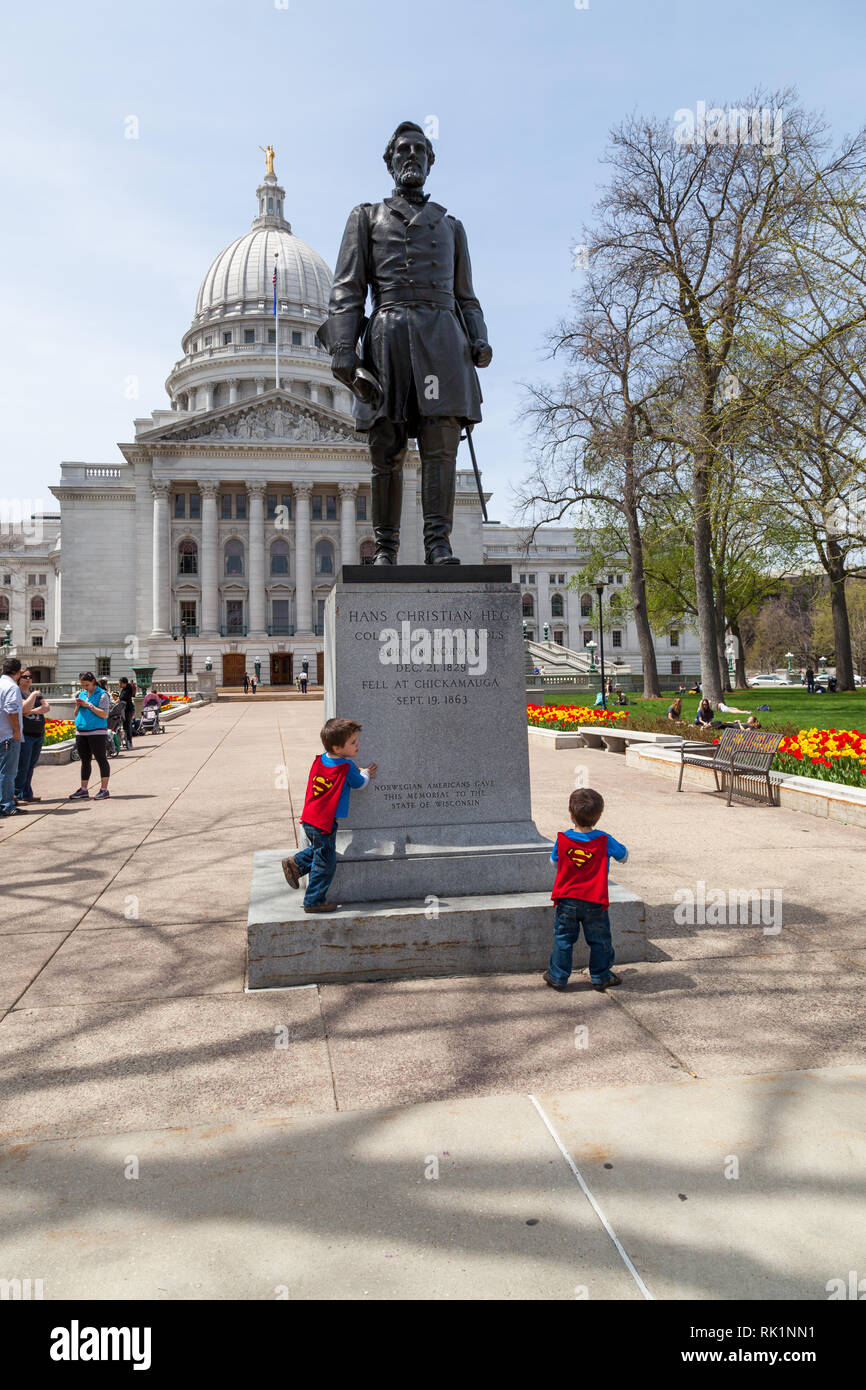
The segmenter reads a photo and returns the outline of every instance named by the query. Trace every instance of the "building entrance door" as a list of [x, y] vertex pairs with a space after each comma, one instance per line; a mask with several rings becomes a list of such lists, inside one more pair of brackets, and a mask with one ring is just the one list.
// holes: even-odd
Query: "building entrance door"
[[242, 686], [246, 667], [245, 653], [225, 653], [222, 658], [223, 668], [223, 686]]
[[283, 685], [292, 683], [292, 653], [271, 653], [270, 660], [270, 685]]
[[316, 661], [317, 673], [316, 679], [319, 686], [324, 686], [324, 652], [318, 652]]

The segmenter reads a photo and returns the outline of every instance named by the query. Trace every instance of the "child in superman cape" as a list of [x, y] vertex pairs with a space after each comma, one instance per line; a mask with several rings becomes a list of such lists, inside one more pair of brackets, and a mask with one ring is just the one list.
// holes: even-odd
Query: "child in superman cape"
[[552, 988], [564, 990], [572, 970], [573, 947], [582, 929], [590, 952], [589, 972], [592, 986], [599, 991], [620, 984], [622, 979], [611, 971], [614, 959], [608, 910], [608, 862], [611, 857], [622, 863], [629, 857], [626, 847], [608, 834], [595, 828], [604, 810], [604, 800], [598, 792], [586, 788], [573, 791], [568, 802], [573, 829], [558, 834], [550, 859], [558, 867], [551, 896], [556, 906], [554, 947], [543, 979]]
[[365, 769], [359, 768], [354, 760], [358, 755], [361, 725], [348, 719], [332, 718], [326, 722], [320, 734], [325, 751], [314, 760], [309, 776], [301, 823], [308, 840], [308, 846], [282, 861], [283, 874], [292, 888], [298, 888], [301, 876], [309, 874], [303, 905], [306, 912], [318, 913], [335, 911], [340, 905], [327, 900], [327, 893], [336, 869], [336, 843], [337, 821], [348, 815], [350, 792], [367, 786], [378, 770], [375, 762]]

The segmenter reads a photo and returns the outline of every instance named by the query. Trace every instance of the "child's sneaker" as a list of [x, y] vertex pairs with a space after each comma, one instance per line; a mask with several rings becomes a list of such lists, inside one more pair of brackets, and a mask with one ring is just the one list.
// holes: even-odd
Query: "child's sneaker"
[[90, 799], [89, 792], [86, 788], [79, 788], [67, 798], [73, 800]]
[[552, 988], [561, 991], [567, 989], [567, 982], [565, 983], [554, 981], [547, 971], [544, 971], [542, 977], [545, 983]]
[[611, 971], [610, 977], [602, 982], [592, 982], [592, 987], [596, 990], [603, 991], [610, 987], [617, 986], [622, 983], [622, 978]]
[[102, 800], [109, 799], [110, 795], [108, 789], [100, 789], [100, 791], [95, 795], [94, 800]]
[[292, 856], [281, 861], [284, 875], [291, 888], [298, 889], [300, 885], [300, 874]]

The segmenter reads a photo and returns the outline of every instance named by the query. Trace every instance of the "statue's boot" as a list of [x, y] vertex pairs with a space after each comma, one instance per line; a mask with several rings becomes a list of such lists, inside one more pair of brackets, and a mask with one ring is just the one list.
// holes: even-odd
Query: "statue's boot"
[[430, 565], [459, 564], [459, 559], [453, 555], [450, 542], [454, 508], [457, 452], [462, 428], [455, 417], [429, 417], [420, 424], [418, 442], [422, 463], [422, 479], [421, 484], [425, 562]]
[[403, 485], [403, 466], [407, 451], [407, 435], [405, 423], [380, 420], [375, 422], [369, 433], [369, 446], [372, 464], [371, 493], [371, 509], [376, 548], [373, 565], [396, 565], [399, 546]]

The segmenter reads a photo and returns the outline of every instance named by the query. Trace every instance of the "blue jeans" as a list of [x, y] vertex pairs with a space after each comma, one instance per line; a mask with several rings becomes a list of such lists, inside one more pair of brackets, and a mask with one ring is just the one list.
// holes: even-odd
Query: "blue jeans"
[[336, 824], [331, 832], [327, 834], [313, 825], [301, 822], [310, 844], [294, 855], [294, 861], [300, 873], [309, 875], [304, 900], [305, 907], [325, 900], [336, 869]]
[[608, 908], [594, 902], [570, 898], [556, 901], [554, 947], [547, 970], [552, 980], [562, 984], [566, 983], [572, 971], [573, 948], [580, 935], [581, 925], [590, 951], [589, 973], [592, 983], [602, 983], [609, 979], [615, 956], [612, 944]]
[[44, 739], [44, 734], [29, 734], [25, 733], [20, 748], [19, 762], [15, 782], [15, 795], [20, 799], [30, 799], [33, 795], [31, 780], [33, 771], [39, 759]]
[[15, 808], [14, 799], [15, 781], [22, 745], [20, 741], [10, 738], [0, 742], [0, 815], [10, 814]]

